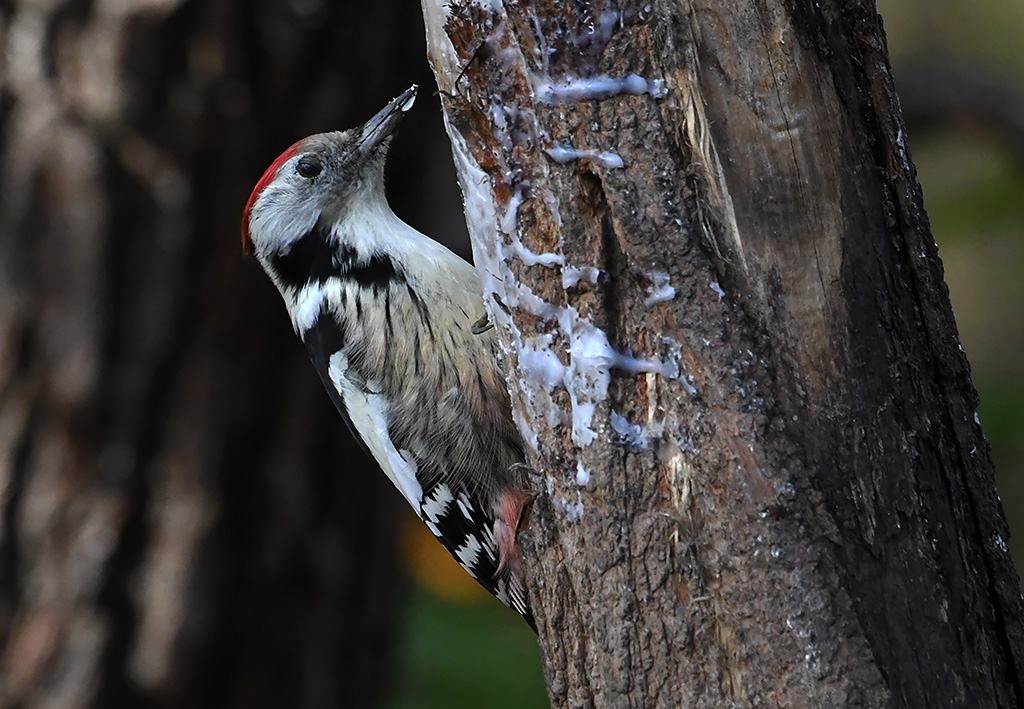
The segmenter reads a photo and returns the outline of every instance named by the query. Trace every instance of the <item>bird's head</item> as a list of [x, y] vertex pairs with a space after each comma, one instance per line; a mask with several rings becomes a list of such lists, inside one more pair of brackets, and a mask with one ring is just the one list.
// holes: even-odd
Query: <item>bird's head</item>
[[383, 198], [383, 171], [390, 139], [405, 112], [411, 109], [418, 89], [414, 84], [361, 126], [345, 131], [316, 134], [295, 143], [280, 155], [265, 171], [246, 203], [241, 227], [243, 251], [263, 258], [289, 249], [292, 242], [302, 237], [318, 223], [332, 224], [341, 219], [353, 204]]

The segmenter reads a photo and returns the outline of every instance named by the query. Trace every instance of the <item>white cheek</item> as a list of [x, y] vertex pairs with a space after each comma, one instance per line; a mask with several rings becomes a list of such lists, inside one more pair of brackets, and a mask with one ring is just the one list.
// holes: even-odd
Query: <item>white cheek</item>
[[[252, 208], [249, 225], [252, 238], [258, 255], [278, 251], [286, 251], [289, 244], [299, 239], [311, 230], [319, 219], [321, 210], [314, 195], [301, 196], [301, 185], [289, 184], [290, 180], [282, 180], [271, 183], [261, 194]], [[288, 169], [288, 163], [282, 169]]]

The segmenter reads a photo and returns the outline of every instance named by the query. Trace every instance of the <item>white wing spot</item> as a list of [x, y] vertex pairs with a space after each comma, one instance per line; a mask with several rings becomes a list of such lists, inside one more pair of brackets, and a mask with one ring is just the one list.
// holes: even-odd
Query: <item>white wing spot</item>
[[470, 521], [474, 521], [471, 512], [472, 506], [465, 494], [460, 494], [456, 504], [466, 519]]
[[460, 562], [467, 570], [471, 570], [475, 565], [482, 547], [480, 541], [474, 536], [470, 536], [462, 547], [460, 547], [456, 550], [456, 554]]
[[450, 504], [455, 499], [447, 485], [440, 485], [434, 489], [432, 496], [425, 498], [422, 508], [422, 513], [425, 520], [437, 524], [440, 520], [441, 516], [445, 514]]
[[493, 531], [489, 525], [482, 530], [483, 534], [483, 548], [487, 555], [492, 561], [497, 562], [496, 550], [493, 538]]

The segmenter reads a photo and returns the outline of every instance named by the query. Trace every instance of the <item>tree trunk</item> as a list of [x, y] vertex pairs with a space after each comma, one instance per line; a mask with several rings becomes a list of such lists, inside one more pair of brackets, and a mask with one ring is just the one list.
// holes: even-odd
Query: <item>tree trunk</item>
[[360, 4], [152, 0], [145, 2], [0, 2], [0, 369], [0, 707], [371, 707], [387, 692], [397, 576], [391, 526], [393, 498], [386, 480], [359, 454], [318, 381], [271, 284], [240, 253], [239, 224], [246, 195], [274, 156], [301, 135], [362, 122], [409, 80], [407, 66], [423, 53], [419, 29], [389, 22], [398, 3]]
[[879, 19], [870, 0], [813, 3], [800, 0], [654, 2], [457, 3], [423, 0], [430, 60], [440, 87], [478, 266], [509, 363], [516, 418], [533, 451], [539, 495], [523, 539], [550, 698], [556, 707], [889, 706], [1017, 706], [1023, 701], [1021, 602], [987, 444], [974, 413], [977, 403], [906, 145]]

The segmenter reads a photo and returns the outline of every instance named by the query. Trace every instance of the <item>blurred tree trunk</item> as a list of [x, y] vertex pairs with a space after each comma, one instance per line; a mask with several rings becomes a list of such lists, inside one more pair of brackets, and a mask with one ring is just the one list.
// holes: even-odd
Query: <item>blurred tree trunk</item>
[[0, 441], [0, 707], [373, 707], [388, 685], [396, 580], [387, 484], [355, 449], [296, 341], [274, 288], [240, 252], [239, 219], [248, 191], [278, 152], [302, 135], [361, 122], [410, 80], [407, 67], [422, 57], [422, 33], [390, 21], [398, 1], [355, 8], [338, 3], [151, 0], [143, 2], [0, 2]]
[[556, 707], [889, 706], [1020, 706], [1023, 700], [1021, 599], [987, 445], [975, 414], [977, 399], [957, 333], [899, 115], [881, 24], [870, 0], [807, 2], [801, 0], [518, 3], [457, 3], [423, 0], [429, 55], [441, 89], [478, 266], [510, 361], [517, 419], [534, 448], [539, 495], [525, 541], [549, 694]]

